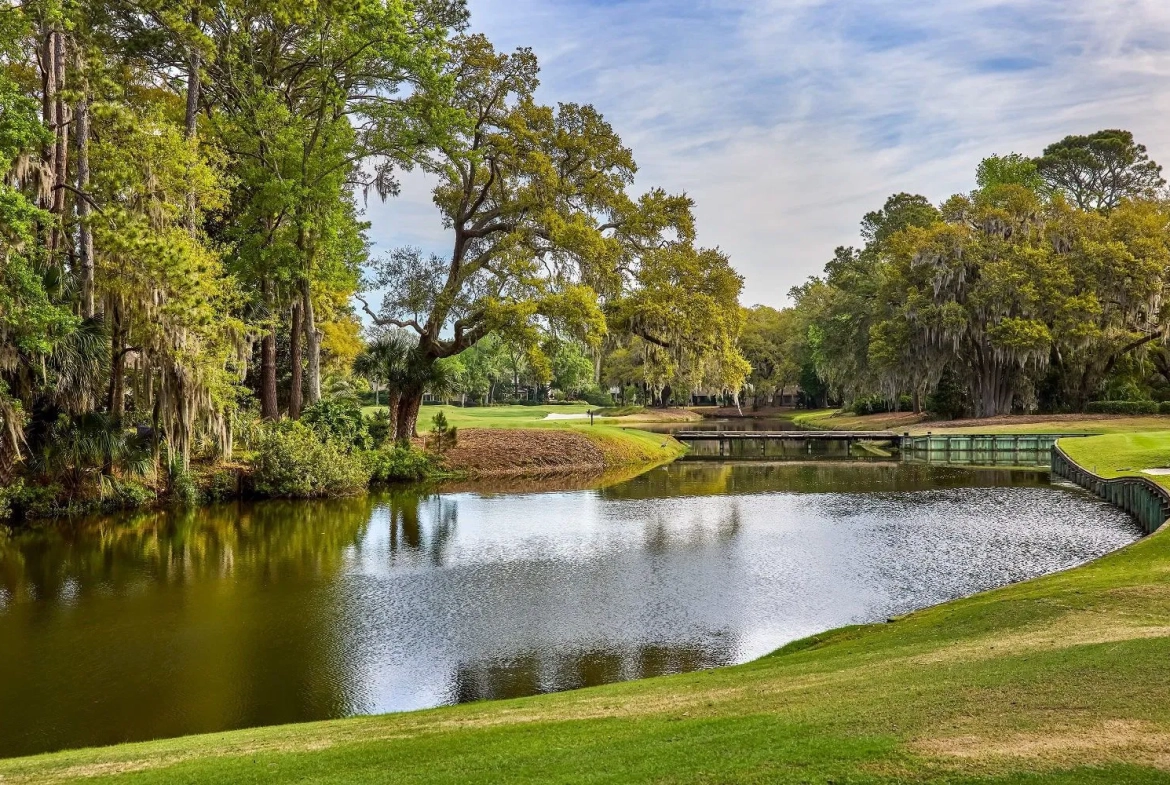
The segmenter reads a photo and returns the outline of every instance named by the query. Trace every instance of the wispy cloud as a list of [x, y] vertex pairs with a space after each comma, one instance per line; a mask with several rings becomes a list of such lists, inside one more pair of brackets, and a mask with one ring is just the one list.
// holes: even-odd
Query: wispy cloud
[[[921, 192], [936, 201], [971, 187], [977, 161], [992, 152], [1034, 152], [1065, 135], [1113, 127], [1131, 128], [1157, 158], [1170, 163], [1170, 5], [1162, 0], [945, 0], [929, 3], [877, 0], [472, 0], [473, 24], [501, 47], [532, 46], [543, 62], [542, 100], [593, 102], [633, 148], [641, 166], [639, 185], [686, 191], [696, 199], [701, 242], [724, 248], [747, 279], [745, 301], [782, 304], [790, 287], [819, 271], [837, 245], [857, 242], [859, 218], [895, 191]], [[410, 177], [400, 198], [369, 210], [379, 248], [409, 243], [440, 250], [447, 244], [423, 178]]]

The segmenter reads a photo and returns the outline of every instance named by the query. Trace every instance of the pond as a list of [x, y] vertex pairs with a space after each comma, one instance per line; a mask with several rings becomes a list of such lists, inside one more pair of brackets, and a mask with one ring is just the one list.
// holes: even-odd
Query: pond
[[533, 491], [514, 483], [507, 492], [471, 485], [318, 503], [247, 503], [56, 524], [0, 540], [0, 754], [8, 756], [62, 748], [516, 696], [744, 662], [803, 636], [847, 624], [873, 621], [1079, 563], [1132, 542], [1141, 534], [1132, 520], [1084, 492], [1050, 485], [1046, 471], [990, 471], [910, 464], [681, 463], [604, 488]]

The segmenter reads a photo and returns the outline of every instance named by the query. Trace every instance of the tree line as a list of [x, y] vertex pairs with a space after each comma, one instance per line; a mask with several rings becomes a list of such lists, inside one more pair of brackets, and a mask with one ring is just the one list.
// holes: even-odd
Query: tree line
[[[336, 390], [368, 377], [393, 396], [390, 431], [400, 441], [414, 435], [421, 398], [460, 365], [467, 374], [504, 343], [525, 371], [545, 385], [557, 374], [579, 380], [588, 361], [596, 387], [605, 354], [633, 346], [644, 359], [642, 377], [659, 395], [673, 385], [739, 389], [749, 369], [739, 350], [741, 280], [722, 251], [697, 246], [691, 199], [659, 189], [634, 192], [635, 159], [612, 126], [589, 104], [543, 105], [535, 97], [540, 67], [530, 49], [502, 52], [472, 30], [462, 0], [228, 0], [12, 0], [0, 11], [0, 479], [19, 473], [81, 485], [149, 467], [168, 475], [185, 471], [193, 457], [227, 458], [253, 423], [297, 419]], [[373, 253], [365, 211], [369, 199], [393, 199], [404, 171], [424, 171], [451, 242], [441, 256], [406, 247]]]
[[861, 220], [862, 247], [839, 247], [821, 275], [792, 290], [793, 307], [782, 310], [760, 307], [747, 310], [741, 348], [752, 365], [751, 390], [766, 399], [784, 386], [800, 386], [807, 406], [841, 403], [862, 412], [928, 408], [939, 415], [984, 417], [1031, 411], [1080, 411], [1096, 400], [1145, 400], [1170, 397], [1170, 289], [1170, 209], [1160, 168], [1128, 131], [1106, 130], [1086, 136], [1069, 136], [1034, 157], [1015, 154], [987, 157], [978, 167], [975, 190], [934, 205], [924, 196], [898, 193]]

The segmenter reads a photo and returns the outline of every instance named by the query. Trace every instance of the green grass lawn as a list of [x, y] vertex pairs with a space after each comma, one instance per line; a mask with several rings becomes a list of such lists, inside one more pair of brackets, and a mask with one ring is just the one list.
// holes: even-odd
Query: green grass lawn
[[911, 413], [895, 413], [859, 416], [838, 410], [821, 410], [797, 413], [792, 419], [798, 426], [808, 429], [841, 430], [890, 430], [920, 435], [929, 431], [953, 434], [1008, 434], [1019, 433], [1094, 434], [1127, 433], [1170, 430], [1170, 415], [1105, 416], [1081, 415], [1018, 416], [997, 418], [987, 421], [972, 420], [952, 421], [928, 421]]
[[[598, 407], [583, 405], [521, 406], [464, 407], [435, 405], [425, 405], [419, 409], [418, 430], [422, 433], [431, 429], [432, 418], [441, 411], [446, 415], [449, 424], [458, 428], [521, 428], [544, 427], [565, 427], [574, 421], [550, 421], [546, 419], [548, 414], [583, 414]], [[363, 409], [364, 413], [371, 414], [379, 407], [368, 406]]]
[[1056, 783], [1170, 783], [1170, 532], [1165, 531], [1087, 566], [918, 612], [885, 624], [840, 629], [802, 641], [748, 665], [529, 698], [386, 716], [258, 729], [0, 761], [0, 781], [7, 783], [70, 780], [105, 781], [119, 775], [141, 783], [615, 783]]
[[1063, 439], [1058, 443], [1068, 456], [1085, 468], [1103, 477], [1110, 478], [1135, 475], [1144, 476], [1170, 488], [1170, 477], [1142, 474], [1143, 469], [1170, 467], [1170, 429], [1157, 432], [1141, 433], [1121, 433], [1083, 438]]

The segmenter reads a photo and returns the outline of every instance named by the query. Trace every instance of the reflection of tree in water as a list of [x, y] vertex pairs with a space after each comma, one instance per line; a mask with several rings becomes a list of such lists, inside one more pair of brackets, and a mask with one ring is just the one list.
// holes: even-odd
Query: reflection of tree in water
[[273, 578], [329, 575], [340, 567], [344, 550], [362, 539], [373, 507], [366, 498], [354, 498], [312, 503], [276, 501], [145, 512], [123, 516], [54, 522], [41, 528], [18, 532], [0, 543], [0, 583], [12, 597], [51, 599], [65, 590], [72, 600], [98, 586], [104, 594], [146, 581], [164, 584], [180, 584], [207, 578], [259, 574]]
[[354, 704], [355, 676], [339, 632], [342, 622], [329, 592], [333, 577], [343, 569], [346, 551], [364, 536], [372, 508], [370, 500], [358, 498], [324, 502], [267, 502], [148, 513], [72, 523], [61, 522], [33, 531], [20, 532], [0, 544], [0, 583], [9, 599], [0, 616], [0, 705], [20, 709], [0, 711], [0, 755], [33, 752], [64, 745], [99, 744], [345, 715]]
[[727, 665], [734, 661], [734, 648], [730, 635], [721, 635], [706, 641], [694, 641], [668, 645], [648, 645], [630, 649], [611, 650], [599, 649], [567, 653], [535, 652], [505, 660], [461, 664], [453, 676], [448, 700], [460, 703], [489, 699], [504, 699], [594, 686], [621, 681], [694, 671]]
[[675, 511], [665, 511], [658, 509], [644, 521], [644, 535], [645, 551], [654, 554], [661, 554], [682, 547], [694, 550], [705, 549], [713, 544], [727, 545], [734, 541], [742, 529], [742, 514], [737, 500], [720, 510], [713, 521], [709, 521], [702, 510], [694, 511], [692, 519], [680, 521], [675, 516]]
[[[423, 555], [436, 566], [442, 566], [446, 550], [457, 529], [458, 517], [458, 502], [440, 495], [425, 495], [408, 489], [390, 492], [384, 498], [389, 515], [390, 551], [392, 556], [400, 554]], [[424, 518], [430, 524], [424, 526]]]
[[1023, 486], [1047, 485], [1048, 474], [1044, 471], [977, 469], [896, 462], [844, 462], [822, 461], [790, 462], [724, 462], [683, 461], [651, 471], [622, 484], [600, 490], [602, 498], [618, 500], [638, 500], [684, 496], [700, 496], [778, 492], [796, 493], [897, 492], [935, 488]]

